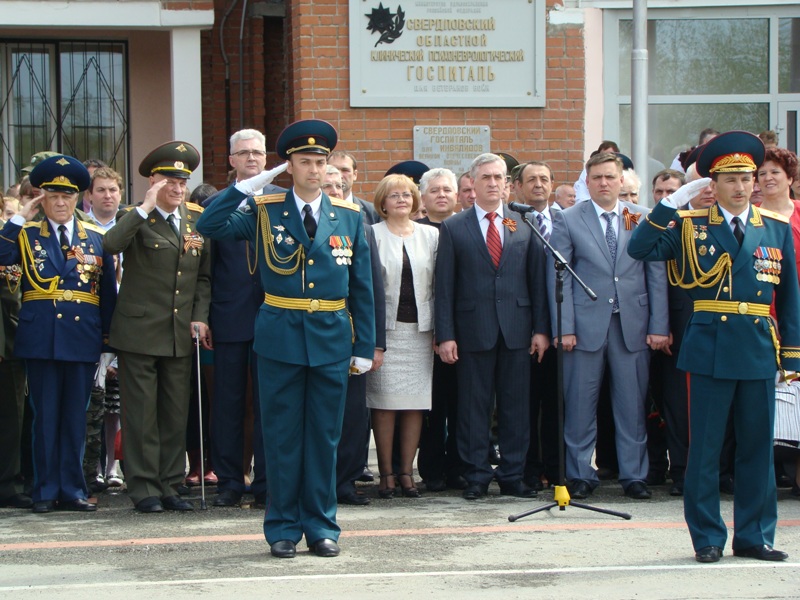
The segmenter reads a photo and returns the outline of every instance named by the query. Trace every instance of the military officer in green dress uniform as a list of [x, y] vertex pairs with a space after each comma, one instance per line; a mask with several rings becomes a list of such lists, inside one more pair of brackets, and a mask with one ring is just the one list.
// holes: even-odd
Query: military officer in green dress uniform
[[118, 351], [120, 388], [122, 407], [122, 435], [126, 480], [130, 498], [140, 512], [153, 513], [165, 510], [193, 511], [193, 504], [178, 497], [177, 486], [183, 482], [185, 473], [185, 441], [190, 395], [190, 379], [195, 331], [204, 347], [210, 348], [210, 335], [207, 325], [210, 300], [210, 258], [208, 245], [195, 227], [203, 208], [184, 201], [187, 180], [200, 161], [199, 152], [188, 142], [172, 141], [158, 147], [142, 160], [139, 173], [149, 178], [150, 186], [142, 203], [118, 216], [117, 223], [105, 234], [106, 247], [113, 253], [123, 253], [123, 274], [117, 307], [111, 325], [111, 345]]
[[[288, 161], [282, 166], [233, 185], [208, 207], [198, 223], [199, 232], [219, 240], [246, 239], [255, 243], [265, 298], [256, 320], [254, 346], [258, 359], [261, 411], [269, 498], [263, 529], [274, 557], [293, 558], [297, 544], [304, 535], [309, 548], [319, 556], [337, 556], [340, 529], [336, 522], [337, 499], [335, 485], [336, 449], [340, 438], [349, 372], [362, 373], [370, 368], [375, 346], [374, 311], [370, 257], [359, 205], [330, 198], [321, 191], [327, 159], [337, 140], [336, 131], [328, 122], [308, 119], [290, 124], [277, 139], [277, 154]], [[243, 200], [254, 190], [260, 189], [286, 168], [295, 183], [288, 192]]]
[[[727, 528], [720, 515], [718, 479], [720, 454], [729, 413], [733, 410], [736, 444], [733, 555], [775, 561], [787, 559], [787, 553], [772, 549], [778, 512], [772, 452], [776, 372], [800, 369], [800, 299], [792, 234], [787, 217], [749, 205], [755, 173], [764, 158], [764, 144], [754, 135], [734, 130], [712, 139], [698, 156], [697, 171], [705, 178], [691, 183], [661, 201], [647, 217], [646, 225], [637, 228], [627, 248], [632, 258], [646, 260], [667, 260], [670, 283], [686, 289], [694, 302], [694, 312], [687, 326], [677, 367], [689, 373], [690, 446], [685, 478], [684, 511], [698, 562], [719, 562], [727, 537]], [[675, 210], [709, 184], [718, 201], [706, 210]], [[769, 314], [774, 294], [777, 324]]]

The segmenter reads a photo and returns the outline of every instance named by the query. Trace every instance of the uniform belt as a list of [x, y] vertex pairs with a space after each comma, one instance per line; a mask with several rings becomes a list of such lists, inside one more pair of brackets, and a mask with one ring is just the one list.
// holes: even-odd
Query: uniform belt
[[708, 312], [734, 314], [765, 316], [770, 316], [770, 305], [744, 302], [709, 300], [696, 300], [694, 303], [694, 312]]
[[80, 303], [84, 302], [99, 306], [100, 302], [99, 297], [89, 293], [71, 290], [61, 290], [57, 289], [52, 292], [37, 291], [33, 290], [24, 292], [23, 297], [23, 301], [47, 300], [52, 301], [63, 301]]
[[276, 296], [265, 293], [265, 304], [280, 308], [295, 310], [305, 310], [311, 313], [319, 311], [326, 311], [328, 312], [341, 310], [345, 308], [346, 304], [344, 299], [336, 300], [324, 300], [304, 298], [291, 298]]

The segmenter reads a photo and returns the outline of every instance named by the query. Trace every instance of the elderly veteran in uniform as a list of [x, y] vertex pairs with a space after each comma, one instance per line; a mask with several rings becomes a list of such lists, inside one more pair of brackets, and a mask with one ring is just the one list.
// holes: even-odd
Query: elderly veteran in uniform
[[184, 202], [186, 181], [201, 160], [198, 151], [188, 142], [171, 141], [153, 150], [139, 165], [139, 174], [149, 178], [150, 186], [142, 203], [118, 217], [117, 224], [107, 232], [105, 240], [108, 252], [123, 253], [123, 271], [118, 304], [111, 326], [111, 345], [118, 351], [120, 390], [122, 401], [122, 435], [126, 480], [129, 496], [139, 511], [145, 513], [161, 512], [165, 509], [183, 511], [194, 510], [191, 502], [178, 498], [177, 487], [185, 478], [185, 439], [189, 407], [191, 366], [194, 353], [193, 337], [197, 337], [205, 348], [211, 348], [211, 337], [207, 326], [209, 309], [211, 260], [208, 245], [194, 227], [203, 209], [198, 205]]
[[[237, 183], [210, 205], [198, 223], [200, 232], [215, 239], [246, 239], [254, 241], [266, 299], [255, 324], [255, 350], [258, 356], [260, 396], [269, 499], [263, 529], [273, 557], [294, 558], [297, 544], [304, 535], [311, 551], [322, 557], [338, 556], [340, 528], [336, 522], [336, 448], [340, 438], [349, 372], [362, 373], [370, 369], [375, 346], [375, 320], [370, 255], [359, 205], [327, 197], [322, 191], [327, 157], [338, 139], [335, 129], [326, 121], [304, 120], [289, 125], [278, 137], [277, 154], [288, 162], [275, 169]], [[287, 193], [250, 198], [244, 207], [238, 208], [243, 199], [285, 170], [292, 176], [294, 185]]]
[[[74, 212], [79, 193], [89, 187], [89, 174], [80, 162], [69, 156], [53, 156], [42, 161], [31, 171], [30, 180], [44, 194], [25, 202], [19, 212], [0, 230], [0, 265], [21, 264], [22, 303], [14, 350], [16, 356], [25, 360], [33, 419], [33, 459], [34, 465], [33, 512], [46, 513], [54, 510], [93, 511], [97, 506], [86, 501], [87, 491], [82, 470], [87, 408], [96, 364], [107, 347], [108, 334], [116, 298], [116, 287], [113, 257], [104, 244], [102, 228], [75, 219]], [[40, 204], [46, 217], [40, 222], [26, 223]]]
[[[753, 134], [735, 131], [716, 136], [701, 152], [695, 166], [704, 178], [686, 185], [660, 202], [648, 216], [645, 225], [636, 229], [627, 249], [633, 258], [668, 262], [670, 282], [687, 290], [694, 303], [694, 313], [687, 325], [677, 367], [690, 373], [690, 446], [684, 486], [684, 510], [698, 562], [718, 562], [727, 539], [726, 525], [720, 515], [718, 480], [720, 454], [729, 413], [733, 411], [736, 445], [733, 555], [769, 561], [786, 560], [787, 554], [772, 548], [778, 512], [772, 449], [776, 373], [800, 369], [800, 303], [794, 245], [787, 217], [750, 205], [755, 172], [764, 160], [764, 144]], [[675, 211], [708, 185], [718, 200], [707, 209]], [[769, 314], [773, 294], [780, 331]], [[692, 356], [706, 357], [703, 361], [692, 360]]]

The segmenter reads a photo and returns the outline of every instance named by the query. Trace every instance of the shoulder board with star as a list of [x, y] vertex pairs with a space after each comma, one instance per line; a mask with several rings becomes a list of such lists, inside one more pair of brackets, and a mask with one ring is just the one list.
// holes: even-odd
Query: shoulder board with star
[[106, 234], [106, 230], [98, 226], [95, 223], [83, 222], [80, 224], [86, 229], [93, 231], [102, 235]]
[[764, 217], [779, 221], [787, 224], [790, 223], [790, 219], [782, 214], [769, 210], [758, 207], [753, 207], [753, 210], [758, 212]]
[[41, 222], [39, 221], [27, 221], [23, 226], [23, 228], [29, 228], [36, 227], [36, 228], [40, 227]]
[[704, 217], [708, 217], [709, 212], [708, 209], [695, 209], [691, 210], [679, 210], [678, 214], [681, 218]]
[[204, 208], [198, 204], [191, 202], [186, 202], [186, 207], [190, 210], [201, 213], [204, 212]]
[[272, 194], [256, 196], [253, 199], [256, 205], [270, 204], [282, 202], [285, 200], [285, 193], [280, 193], [278, 194]]
[[347, 209], [352, 210], [356, 212], [361, 212], [361, 206], [356, 203], [338, 199], [334, 198], [330, 198], [331, 204], [338, 207]]

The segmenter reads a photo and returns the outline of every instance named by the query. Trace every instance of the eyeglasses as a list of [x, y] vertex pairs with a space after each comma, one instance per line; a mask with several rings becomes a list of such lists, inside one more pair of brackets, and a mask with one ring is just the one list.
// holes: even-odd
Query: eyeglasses
[[410, 200], [413, 198], [413, 194], [410, 192], [396, 193], [388, 194], [387, 199], [394, 201], [400, 200], [401, 198], [405, 200]]
[[639, 192], [620, 192], [618, 196], [620, 200], [621, 199], [625, 199], [629, 197], [639, 197]]
[[326, 183], [321, 186], [323, 190], [324, 189], [329, 189], [334, 188], [339, 190], [343, 190], [343, 185], [339, 183]]
[[250, 156], [257, 157], [265, 157], [267, 153], [262, 150], [241, 150], [236, 152], [232, 153], [232, 156], [235, 156], [243, 158], [249, 158]]

